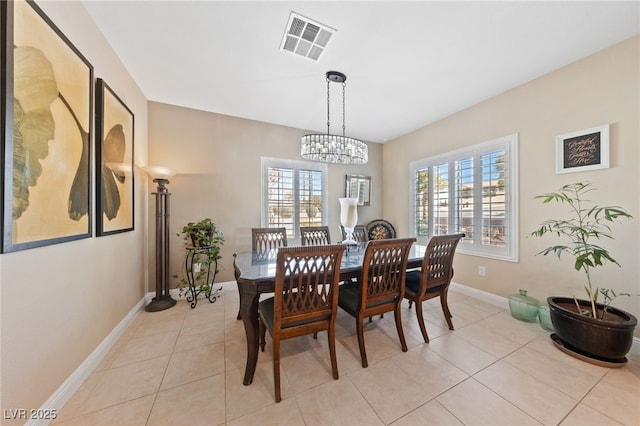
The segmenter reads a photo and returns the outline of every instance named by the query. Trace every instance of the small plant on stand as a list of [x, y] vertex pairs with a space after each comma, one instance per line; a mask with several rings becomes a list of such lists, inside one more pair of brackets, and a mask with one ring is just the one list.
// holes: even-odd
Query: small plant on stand
[[179, 296], [185, 294], [187, 301], [191, 303], [191, 307], [195, 309], [198, 295], [203, 292], [212, 304], [220, 295], [222, 288], [214, 289], [213, 285], [215, 278], [219, 271], [218, 266], [218, 260], [222, 258], [220, 254], [221, 248], [224, 244], [224, 236], [215, 223], [209, 217], [196, 222], [190, 222], [182, 227], [182, 231], [176, 235], [183, 237], [186, 248], [185, 264], [181, 278], [176, 274], [172, 277], [180, 280]]

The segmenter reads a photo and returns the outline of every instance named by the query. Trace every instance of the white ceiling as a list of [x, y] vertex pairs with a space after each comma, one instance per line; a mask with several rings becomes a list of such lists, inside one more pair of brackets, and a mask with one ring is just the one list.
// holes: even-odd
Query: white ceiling
[[[374, 142], [383, 142], [396, 138], [640, 33], [640, 2], [560, 2], [507, 2], [355, 1], [351, 2], [217, 1], [109, 1], [83, 0], [86, 8], [149, 100], [320, 132], [326, 132], [326, 70], [336, 70], [347, 74], [346, 99], [346, 135]], [[278, 50], [291, 10], [337, 30], [318, 62]], [[331, 83], [331, 132], [341, 134], [342, 114], [340, 85]]]

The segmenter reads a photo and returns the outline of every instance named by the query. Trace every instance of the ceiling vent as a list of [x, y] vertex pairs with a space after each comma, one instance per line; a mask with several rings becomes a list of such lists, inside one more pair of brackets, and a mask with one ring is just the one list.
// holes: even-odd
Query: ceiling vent
[[280, 46], [280, 50], [286, 51], [317, 61], [324, 50], [331, 37], [337, 31], [294, 12], [291, 12], [282, 41]]

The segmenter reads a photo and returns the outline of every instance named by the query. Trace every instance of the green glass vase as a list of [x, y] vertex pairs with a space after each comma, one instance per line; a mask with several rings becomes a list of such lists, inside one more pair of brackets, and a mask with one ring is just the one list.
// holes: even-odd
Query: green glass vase
[[527, 291], [520, 289], [519, 294], [509, 295], [509, 304], [511, 315], [518, 320], [529, 322], [536, 322], [538, 317], [539, 304], [538, 300], [527, 295]]
[[551, 319], [550, 312], [548, 304], [544, 303], [539, 305], [538, 312], [538, 317], [541, 327], [546, 330], [553, 332], [554, 328]]

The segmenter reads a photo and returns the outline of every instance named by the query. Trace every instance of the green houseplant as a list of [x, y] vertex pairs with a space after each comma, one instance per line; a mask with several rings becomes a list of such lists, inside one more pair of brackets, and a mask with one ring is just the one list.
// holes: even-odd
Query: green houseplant
[[[560, 191], [543, 194], [535, 197], [545, 203], [558, 202], [569, 206], [569, 216], [565, 218], [544, 220], [531, 235], [537, 237], [542, 237], [551, 234], [561, 238], [561, 243], [547, 247], [538, 253], [544, 255], [554, 253], [559, 259], [562, 253], [573, 257], [575, 269], [584, 273], [586, 281], [585, 288], [588, 299], [548, 297], [552, 322], [557, 335], [563, 345], [580, 354], [607, 361], [621, 361], [631, 347], [634, 331], [638, 319], [623, 311], [610, 306], [616, 294], [612, 289], [594, 287], [591, 275], [592, 268], [604, 266], [608, 263], [620, 265], [612, 256], [608, 249], [601, 245], [601, 240], [614, 238], [610, 224], [633, 217], [624, 209], [617, 206], [599, 206], [585, 196], [594, 189], [590, 182], [579, 182], [562, 186]], [[598, 295], [603, 295], [603, 303], [598, 302]], [[612, 335], [606, 335], [610, 329], [615, 329]]]
[[183, 273], [181, 277], [176, 274], [172, 276], [180, 281], [180, 296], [186, 293], [187, 301], [191, 303], [192, 309], [197, 303], [197, 297], [199, 293], [204, 292], [206, 297], [212, 303], [217, 299], [219, 290], [213, 291], [213, 283], [218, 272], [218, 260], [222, 258], [220, 252], [224, 242], [224, 234], [209, 217], [196, 222], [188, 222], [177, 235], [182, 237], [186, 248], [186, 255]]

